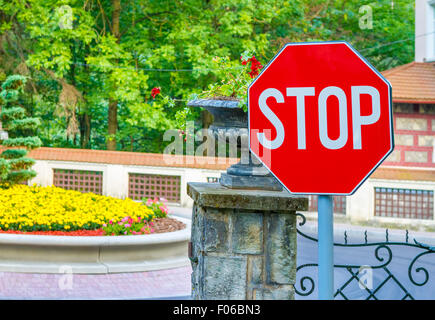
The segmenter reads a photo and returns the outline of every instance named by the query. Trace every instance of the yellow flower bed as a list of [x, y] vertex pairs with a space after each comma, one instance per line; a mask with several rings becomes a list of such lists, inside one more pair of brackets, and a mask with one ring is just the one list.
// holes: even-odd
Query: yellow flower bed
[[17, 185], [7, 189], [0, 189], [0, 230], [38, 231], [52, 231], [92, 230], [100, 228], [111, 220], [115, 223], [121, 221], [124, 217], [129, 216], [134, 219], [140, 218], [149, 221], [154, 217], [153, 211], [147, 207], [128, 198], [124, 200], [94, 194], [62, 189], [54, 186], [46, 187]]

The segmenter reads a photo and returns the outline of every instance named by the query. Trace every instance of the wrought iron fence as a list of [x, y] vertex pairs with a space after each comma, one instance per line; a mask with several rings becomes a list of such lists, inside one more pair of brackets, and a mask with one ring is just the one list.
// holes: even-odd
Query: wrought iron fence
[[[336, 299], [355, 299], [346, 292], [346, 289], [357, 284], [364, 293], [367, 300], [373, 299], [376, 300], [386, 298], [380, 296], [379, 293], [388, 286], [395, 285], [395, 293], [399, 294], [399, 299], [416, 299], [414, 292], [416, 287], [420, 290], [426, 286], [430, 279], [430, 272], [435, 273], [435, 263], [433, 268], [429, 269], [421, 264], [422, 258], [435, 253], [435, 247], [430, 246], [420, 242], [415, 239], [410, 240], [409, 230], [404, 231], [404, 242], [390, 241], [390, 234], [388, 229], [385, 230], [385, 241], [369, 242], [368, 240], [367, 229], [364, 233], [364, 243], [349, 243], [348, 232], [344, 231], [343, 243], [334, 243], [334, 248], [348, 248], [354, 250], [370, 249], [364, 252], [364, 254], [371, 252], [373, 262], [362, 263], [346, 263], [334, 264], [335, 271], [341, 271], [343, 282], [336, 286], [334, 297]], [[297, 298], [315, 298], [316, 282], [317, 278], [316, 273], [317, 263], [306, 263], [297, 266], [297, 281], [295, 288]], [[413, 248], [415, 252], [406, 260], [407, 270], [407, 279], [404, 279], [403, 273], [398, 272], [394, 266], [395, 260], [394, 251], [401, 252], [405, 248]], [[366, 282], [362, 279], [367, 269], [383, 271], [381, 275], [377, 277], [377, 282], [375, 286], [368, 286]], [[317, 243], [318, 239], [308, 235], [301, 231], [300, 227], [304, 225], [306, 221], [305, 216], [298, 214], [302, 219], [297, 230], [298, 234], [305, 239]], [[435, 289], [428, 287], [431, 291], [432, 300], [435, 296]], [[312, 271], [305, 274], [303, 273], [309, 269]], [[399, 257], [403, 261], [403, 257]]]

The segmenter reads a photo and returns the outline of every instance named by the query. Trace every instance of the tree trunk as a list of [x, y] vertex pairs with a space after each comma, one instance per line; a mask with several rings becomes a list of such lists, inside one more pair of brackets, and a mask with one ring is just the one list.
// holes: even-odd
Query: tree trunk
[[91, 124], [91, 119], [88, 113], [85, 113], [80, 116], [80, 146], [83, 150], [84, 149], [90, 148], [90, 144]]
[[117, 119], [117, 109], [118, 101], [111, 98], [109, 98], [108, 122], [108, 131], [109, 137], [107, 140], [107, 150], [116, 150], [116, 136], [118, 124]]
[[[108, 123], [108, 131], [109, 137], [107, 140], [107, 150], [116, 150], [116, 138], [115, 136], [117, 132], [118, 126], [117, 118], [117, 114], [118, 100], [111, 98], [109, 98]], [[117, 39], [118, 44], [120, 40], [120, 27], [119, 29], [120, 22], [121, 4], [121, 0], [112, 0], [112, 33]]]

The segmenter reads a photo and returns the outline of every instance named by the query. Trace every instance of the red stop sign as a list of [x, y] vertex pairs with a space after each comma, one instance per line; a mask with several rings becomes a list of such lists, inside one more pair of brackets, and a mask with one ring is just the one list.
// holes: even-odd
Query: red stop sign
[[348, 195], [354, 193], [358, 188], [392, 151], [394, 147], [393, 136], [391, 86], [387, 80], [346, 42], [288, 43], [269, 63], [248, 88], [248, 104], [250, 139], [250, 149], [290, 192], [301, 194], [335, 194]]

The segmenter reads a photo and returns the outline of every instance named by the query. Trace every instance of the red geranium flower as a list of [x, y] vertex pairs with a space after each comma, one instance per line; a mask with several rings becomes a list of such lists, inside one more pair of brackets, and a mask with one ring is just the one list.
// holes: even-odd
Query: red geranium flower
[[151, 95], [153, 99], [160, 93], [160, 87], [154, 87], [151, 91]]
[[263, 68], [263, 67], [257, 59], [256, 60], [255, 56], [254, 56], [247, 60], [251, 62], [251, 72], [249, 72], [249, 74], [251, 78], [255, 78], [259, 73], [259, 70]]

